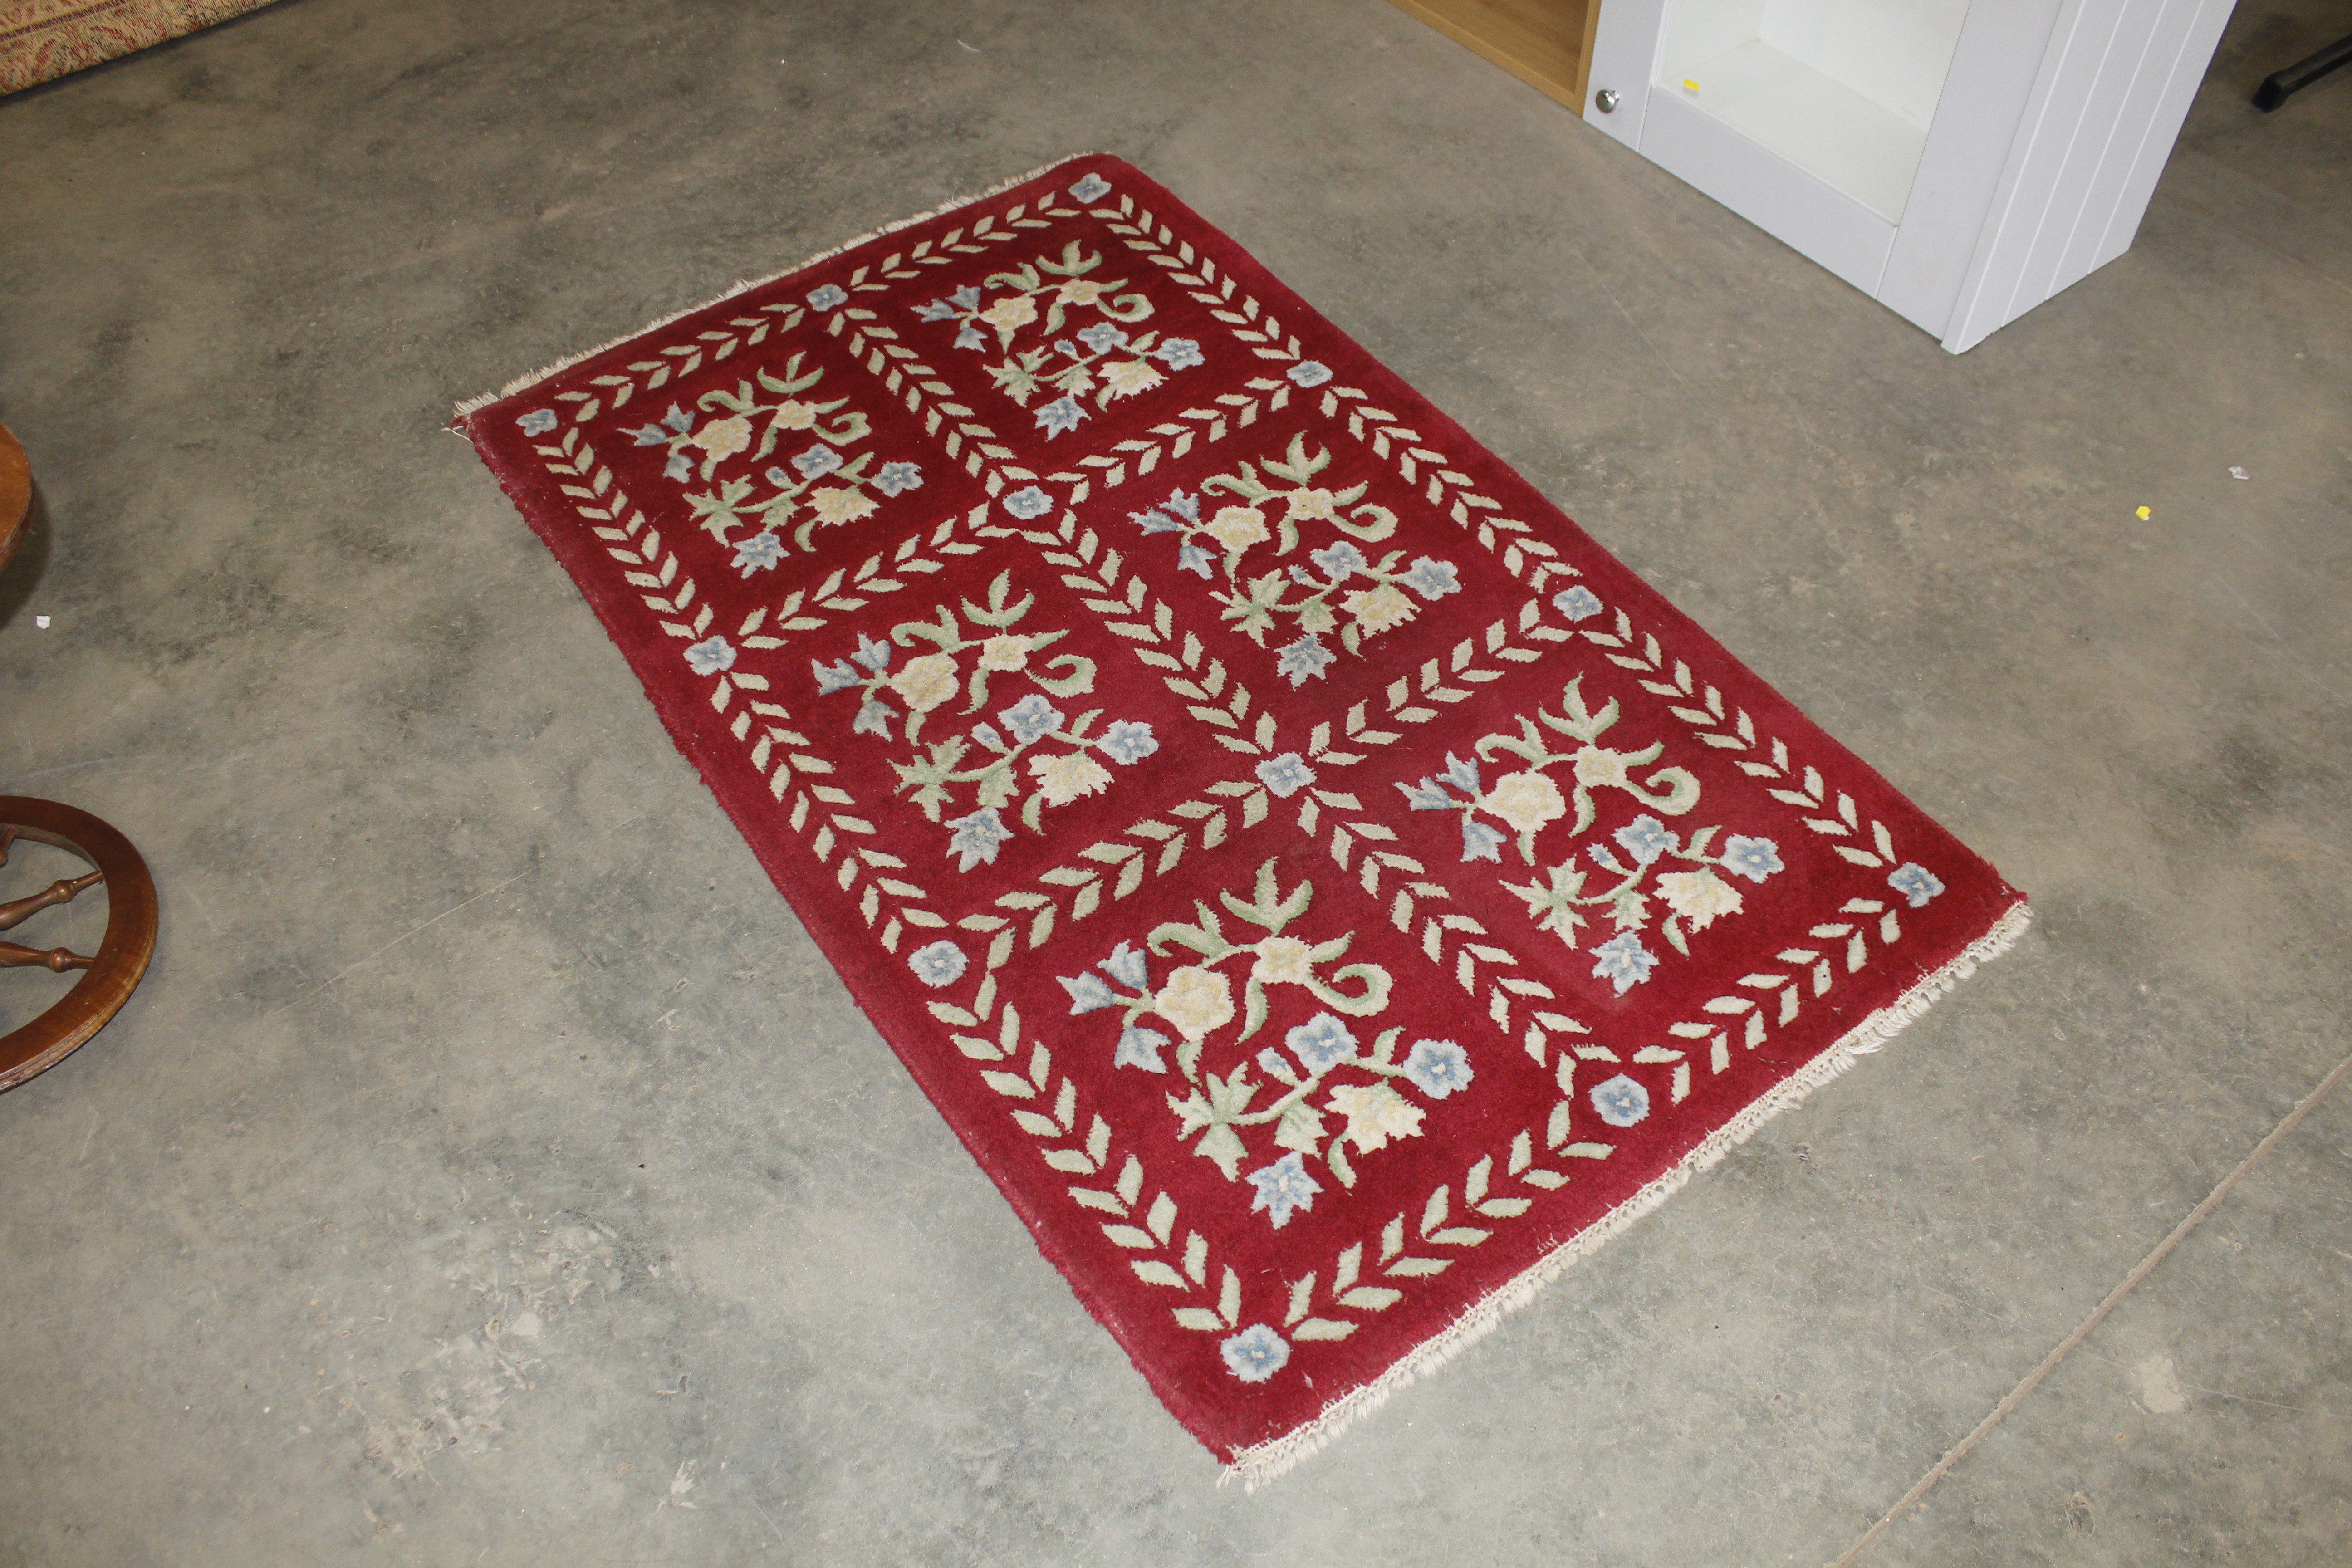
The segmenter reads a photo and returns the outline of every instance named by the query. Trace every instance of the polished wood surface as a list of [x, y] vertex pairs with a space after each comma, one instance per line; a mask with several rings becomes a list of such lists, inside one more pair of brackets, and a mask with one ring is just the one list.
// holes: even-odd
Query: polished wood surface
[[31, 481], [28, 463], [22, 447], [5, 425], [0, 425], [0, 568], [5, 568], [18, 546], [26, 529], [31, 496]]
[[0, 942], [0, 965], [34, 964], [58, 970], [79, 968], [85, 971], [74, 987], [41, 1016], [0, 1038], [0, 1091], [14, 1087], [54, 1065], [98, 1032], [116, 1014], [139, 984], [155, 946], [159, 910], [153, 885], [144, 860], [128, 840], [103, 820], [73, 807], [35, 798], [0, 796], [0, 866], [5, 866], [6, 847], [18, 839], [43, 842], [79, 856], [97, 869], [89, 876], [65, 880], [0, 907], [0, 927], [18, 923], [103, 879], [109, 899], [109, 920], [97, 953], [85, 957], [58, 948], [45, 951]]
[[1601, 0], [1391, 0], [1399, 7], [1479, 53], [1546, 94], [1582, 114]]

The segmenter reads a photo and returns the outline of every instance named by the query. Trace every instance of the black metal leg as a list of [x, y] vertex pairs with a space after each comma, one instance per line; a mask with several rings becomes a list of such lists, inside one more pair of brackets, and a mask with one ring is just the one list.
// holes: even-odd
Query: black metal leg
[[2289, 95], [2352, 60], [2352, 36], [2348, 36], [2264, 79], [2252, 99], [2253, 105], [2266, 112], [2276, 110]]

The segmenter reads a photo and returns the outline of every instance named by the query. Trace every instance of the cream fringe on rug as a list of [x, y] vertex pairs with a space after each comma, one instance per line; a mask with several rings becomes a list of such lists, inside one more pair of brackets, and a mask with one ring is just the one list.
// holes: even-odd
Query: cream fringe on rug
[[1427, 1370], [1435, 1368], [1496, 1327], [1504, 1315], [1528, 1303], [1552, 1279], [1663, 1204], [1697, 1172], [1709, 1168], [1769, 1121], [1801, 1102], [1814, 1089], [1847, 1070], [1857, 1057], [1874, 1053], [1984, 963], [2012, 947], [2032, 923], [2030, 908], [2021, 900], [1952, 962], [1921, 980], [1717, 1130], [1671, 1170], [1517, 1277], [1472, 1305], [1448, 1328], [1428, 1340], [1374, 1381], [1332, 1402], [1315, 1420], [1282, 1436], [1238, 1452], [1220, 1479], [1220, 1486], [1238, 1479], [1250, 1492], [1309, 1458]]

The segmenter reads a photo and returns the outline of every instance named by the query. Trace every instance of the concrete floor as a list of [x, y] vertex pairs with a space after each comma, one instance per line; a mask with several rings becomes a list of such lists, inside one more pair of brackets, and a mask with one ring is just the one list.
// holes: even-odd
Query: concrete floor
[[[2352, 79], [2326, 80], [2271, 118], [2244, 107], [2253, 83], [2348, 25], [2325, 0], [2245, 0], [2132, 253], [1962, 358], [1379, 0], [686, 3], [288, 0], [215, 31], [0, 102], [0, 413], [34, 455], [40, 530], [0, 585], [0, 786], [96, 810], [142, 845], [163, 893], [163, 935], [144, 988], [93, 1045], [0, 1103], [0, 1563], [1822, 1563], [1843, 1554], [2345, 1056], [2352, 722]], [[1268, 1492], [1233, 1490], [1080, 1308], [857, 1011], [667, 736], [592, 616], [446, 421], [453, 401], [883, 223], [1090, 146], [1120, 152], [1184, 195], [2036, 898], [2035, 931], [1883, 1055], [1781, 1121], [1487, 1339]], [[2326, 1100], [1863, 1563], [1962, 1565], [2352, 1562], [2352, 1089]]]

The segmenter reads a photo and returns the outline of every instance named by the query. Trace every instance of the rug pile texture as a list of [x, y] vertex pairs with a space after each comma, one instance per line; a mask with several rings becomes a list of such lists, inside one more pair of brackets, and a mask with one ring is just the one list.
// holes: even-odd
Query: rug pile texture
[[872, 238], [462, 407], [458, 425], [597, 612], [668, 726], [884, 1037], [1170, 1410], [1248, 1482], [1275, 1475], [1895, 1030], [2025, 928], [2026, 905], [1995, 873], [1228, 239], [1129, 164], [1092, 155]]
[[0, 94], [13, 92], [208, 26], [269, 4], [272, 0], [19, 0], [0, 5]]

